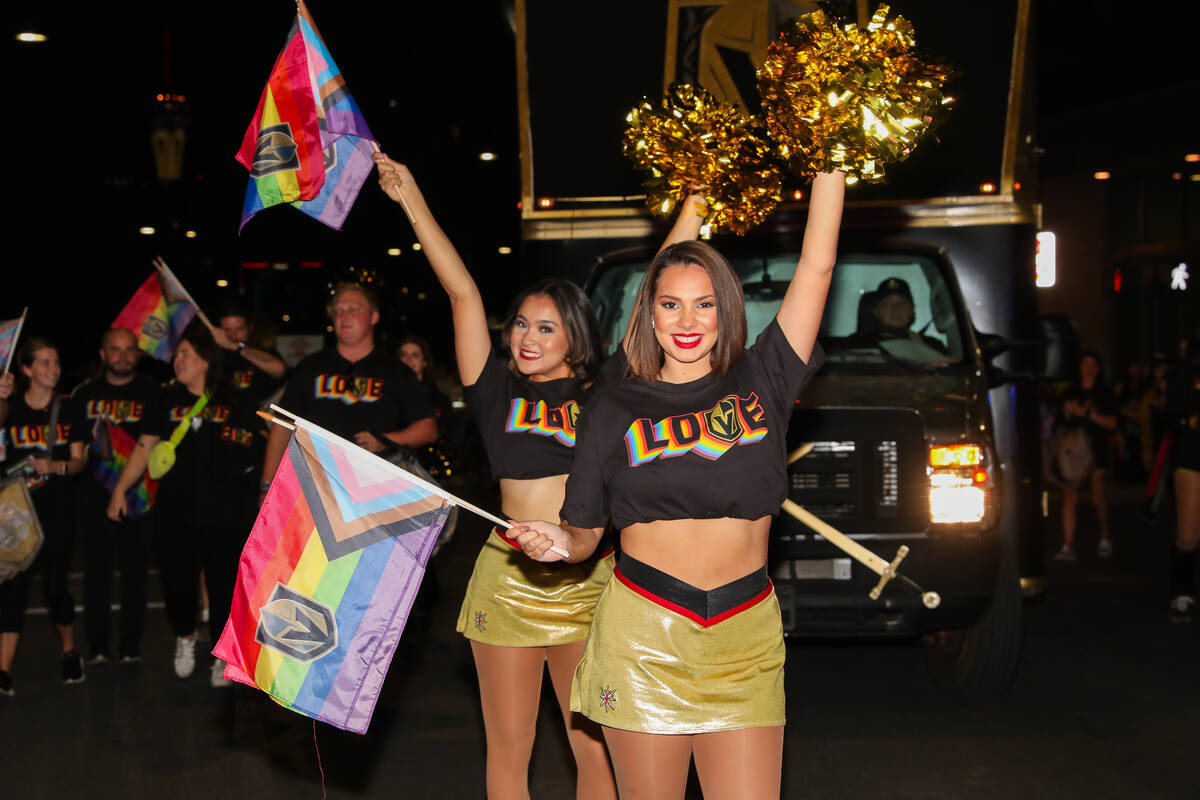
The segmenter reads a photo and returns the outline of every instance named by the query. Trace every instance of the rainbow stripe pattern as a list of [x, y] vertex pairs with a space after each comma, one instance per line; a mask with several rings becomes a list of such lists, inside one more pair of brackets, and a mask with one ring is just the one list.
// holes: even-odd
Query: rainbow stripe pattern
[[229, 619], [213, 654], [227, 662], [225, 677], [263, 690], [278, 702], [299, 713], [357, 733], [366, 732], [387, 671], [439, 533], [452, 505], [417, 482], [405, 471], [312, 424], [297, 419], [296, 429], [243, 551]]
[[340, 229], [372, 166], [371, 155], [378, 148], [339, 70], [324, 43], [303, 0], [297, 3], [297, 14], [284, 48], [278, 57], [236, 157], [251, 173], [239, 229], [258, 211], [284, 202], [336, 229]]
[[2, 372], [13, 358], [17, 342], [17, 337], [21, 321], [20, 317], [9, 320], [0, 320], [0, 372]]
[[769, 431], [762, 406], [756, 394], [752, 393], [748, 398], [729, 394], [708, 410], [672, 416], [655, 422], [648, 418], [639, 418], [632, 423], [624, 436], [629, 466], [636, 467], [658, 458], [673, 458], [690, 452], [710, 460], [716, 460], [735, 446], [757, 443], [765, 438]]
[[139, 349], [160, 360], [170, 361], [184, 330], [197, 312], [197, 308], [191, 301], [186, 292], [172, 274], [156, 270], [140, 286], [112, 324], [112, 328], [127, 328], [137, 336]]
[[512, 400], [505, 428], [507, 433], [522, 433], [526, 432], [555, 438], [562, 444], [569, 447], [574, 447], [576, 442], [576, 426], [580, 410], [579, 404], [572, 400], [559, 407], [551, 407], [544, 401], [531, 402], [524, 398], [517, 397]]
[[[94, 428], [88, 463], [89, 473], [110, 493], [115, 488], [126, 463], [136, 444], [132, 436], [119, 426], [108, 420], [98, 419]], [[144, 472], [141, 479], [126, 495], [126, 517], [138, 517], [150, 510], [154, 503], [159, 482]]]

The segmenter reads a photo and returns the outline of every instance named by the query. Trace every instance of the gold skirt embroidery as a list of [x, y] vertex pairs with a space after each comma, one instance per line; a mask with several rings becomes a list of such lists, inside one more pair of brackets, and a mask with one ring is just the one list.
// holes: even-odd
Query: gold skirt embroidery
[[469, 639], [491, 645], [514, 647], [546, 647], [584, 640], [588, 634], [598, 598], [611, 577], [615, 561], [611, 551], [578, 564], [548, 564], [534, 561], [493, 529], [477, 558], [460, 611], [456, 629]]

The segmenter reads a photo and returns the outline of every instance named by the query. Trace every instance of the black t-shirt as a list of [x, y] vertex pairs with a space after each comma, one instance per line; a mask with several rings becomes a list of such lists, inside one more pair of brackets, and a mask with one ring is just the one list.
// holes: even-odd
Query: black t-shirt
[[353, 363], [341, 356], [334, 347], [309, 356], [300, 362], [290, 376], [280, 404], [284, 409], [319, 425], [344, 438], [353, 439], [354, 434], [363, 431], [385, 433], [400, 430], [419, 420], [435, 416], [425, 389], [408, 366], [376, 349], [363, 358]]
[[561, 517], [573, 525], [599, 529], [611, 517], [618, 530], [642, 521], [731, 517], [752, 520], [777, 513], [787, 491], [786, 434], [795, 400], [801, 389], [825, 360], [819, 343], [807, 364], [798, 357], [775, 320], [724, 376], [711, 375], [686, 383], [627, 381], [599, 390], [582, 417], [574, 466], [568, 479]]
[[[89, 440], [97, 436], [97, 426], [107, 421], [115, 424], [135, 441], [143, 433], [156, 434], [161, 405], [160, 401], [161, 387], [149, 377], [137, 375], [128, 384], [112, 385], [102, 376], [80, 385], [72, 395], [76, 402], [77, 422], [81, 431], [87, 431]], [[92, 458], [99, 457], [95, 451], [89, 451]]]
[[1088, 418], [1086, 413], [1088, 409], [1098, 415], [1107, 416], [1117, 415], [1119, 406], [1116, 395], [1108, 385], [1097, 382], [1089, 389], [1084, 389], [1078, 384], [1073, 386], [1064, 393], [1064, 400], [1075, 400], [1085, 407], [1085, 416], [1067, 417], [1063, 414], [1063, 425], [1081, 427], [1086, 433], [1091, 447], [1095, 464], [1099, 468], [1107, 468], [1109, 460], [1108, 456], [1109, 452], [1108, 441], [1112, 431], [1099, 425]]
[[623, 350], [607, 360], [590, 386], [576, 377], [536, 382], [513, 374], [502, 359], [489, 358], [476, 382], [464, 388], [464, 397], [481, 434], [493, 473], [497, 478], [532, 479], [570, 473], [573, 464], [577, 425], [583, 405], [591, 393], [607, 383], [619, 380], [627, 363]]
[[[90, 430], [78, 423], [75, 402], [69, 397], [57, 397], [60, 405], [56, 424], [57, 432], [56, 445], [51, 449], [49, 445], [52, 437], [49, 428], [52, 404], [43, 409], [33, 409], [27, 404], [23, 393], [14, 393], [9, 401], [9, 413], [0, 432], [5, 446], [5, 467], [10, 466], [26, 458], [45, 458], [65, 461], [70, 459], [70, 442], [90, 442]], [[71, 479], [67, 476], [51, 475], [37, 479], [32, 488], [40, 494], [62, 491], [69, 492]]]
[[[204, 523], [223, 518], [223, 506], [236, 505], [243, 497], [254, 493], [261, 464], [256, 455], [256, 443], [265, 427], [254, 411], [254, 405], [244, 393], [224, 389], [216, 392], [203, 409], [192, 417], [187, 431], [175, 449], [175, 463], [159, 482], [156, 504], [159, 509], [188, 515]], [[162, 409], [154, 429], [145, 432], [157, 435], [164, 441], [168, 440], [199, 398], [182, 385], [174, 384], [164, 389]]]
[[[225, 353], [225, 364], [230, 376], [230, 384], [234, 390], [247, 393], [255, 405], [260, 404], [274, 393], [282, 382], [273, 378], [244, 357], [240, 351]], [[267, 351], [274, 355], [279, 356], [275, 351]]]

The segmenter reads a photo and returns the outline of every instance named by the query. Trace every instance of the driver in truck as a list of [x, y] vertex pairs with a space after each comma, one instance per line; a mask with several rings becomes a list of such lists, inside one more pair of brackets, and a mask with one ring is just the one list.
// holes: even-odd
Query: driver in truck
[[855, 334], [852, 345], [877, 345], [885, 341], [906, 340], [931, 349], [944, 357], [947, 353], [945, 345], [938, 340], [910, 329], [916, 317], [914, 301], [909, 285], [903, 278], [889, 277], [882, 281], [873, 294], [873, 303], [868, 327]]

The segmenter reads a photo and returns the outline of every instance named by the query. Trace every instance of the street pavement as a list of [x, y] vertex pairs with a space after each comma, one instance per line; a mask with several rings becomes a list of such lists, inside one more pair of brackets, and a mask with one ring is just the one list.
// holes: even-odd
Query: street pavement
[[[1173, 527], [1169, 506], [1157, 528], [1138, 521], [1136, 486], [1114, 486], [1113, 521], [1116, 550], [1111, 561], [1097, 558], [1091, 515], [1081, 506], [1078, 563], [1050, 562], [1046, 594], [1026, 603], [1024, 656], [1012, 687], [1000, 697], [964, 701], [932, 687], [917, 642], [791, 642], [788, 647], [784, 798], [1077, 798], [1126, 800], [1200, 797], [1195, 741], [1200, 722], [1200, 620], [1184, 626], [1167, 621], [1166, 563]], [[84, 685], [60, 686], [55, 638], [44, 614], [29, 617], [14, 669], [17, 696], [0, 698], [0, 798], [321, 798], [471, 798], [485, 795], [482, 721], [469, 647], [454, 630], [459, 601], [487, 524], [463, 514], [457, 534], [432, 564], [417, 610], [400, 643], [368, 735], [356, 736], [301, 718], [246, 687], [211, 689], [206, 655], [190, 680], [178, 680], [171, 671], [173, 640], [160, 607], [150, 610], [142, 663], [90, 666]], [[572, 768], [561, 721], [546, 689], [531, 773], [533, 798], [574, 797]], [[497, 498], [478, 487], [467, 498], [494, 510]], [[35, 581], [32, 605], [42, 602]]]

